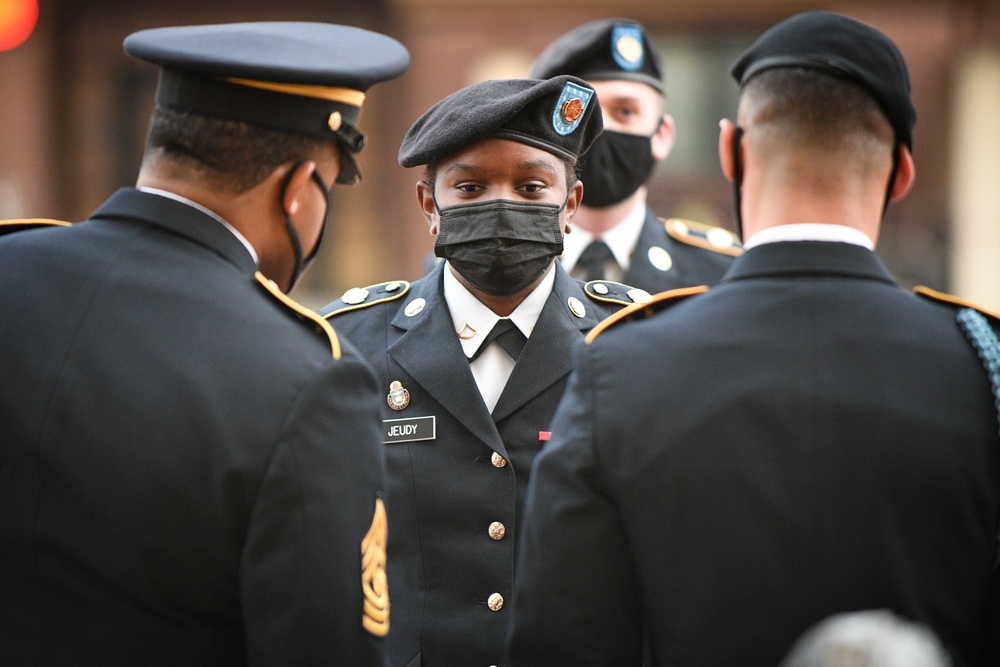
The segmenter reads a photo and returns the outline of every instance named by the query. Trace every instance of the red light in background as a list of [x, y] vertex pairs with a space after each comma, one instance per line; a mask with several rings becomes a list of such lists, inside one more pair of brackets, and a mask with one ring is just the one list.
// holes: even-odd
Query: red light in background
[[10, 50], [20, 45], [30, 36], [36, 24], [38, 16], [38, 0], [0, 0], [0, 51]]

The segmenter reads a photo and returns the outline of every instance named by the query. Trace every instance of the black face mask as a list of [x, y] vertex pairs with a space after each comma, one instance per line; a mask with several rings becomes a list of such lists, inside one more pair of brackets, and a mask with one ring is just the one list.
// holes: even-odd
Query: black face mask
[[634, 193], [649, 177], [656, 163], [651, 151], [651, 136], [638, 135], [605, 130], [593, 143], [583, 158], [581, 180], [584, 186], [583, 205], [596, 208], [607, 207], [622, 201]]
[[[324, 197], [325, 203], [325, 212], [320, 234], [315, 246], [307, 257], [303, 258], [301, 244], [297, 233], [287, 212], [283, 213], [286, 226], [291, 242], [295, 257], [295, 265], [288, 289], [289, 293], [301, 275], [315, 257], [323, 240], [329, 220], [331, 194], [316, 171], [311, 174], [312, 181], [316, 183]], [[301, 162], [299, 162], [290, 169], [281, 188], [280, 201], [284, 201], [285, 192], [293, 174]]]
[[435, 245], [435, 254], [448, 260], [455, 270], [479, 290], [492, 296], [506, 296], [518, 293], [533, 283], [563, 250], [563, 239], [560, 214], [564, 207], [553, 204], [496, 199], [488, 201], [457, 205], [438, 210], [440, 215], [439, 230]]

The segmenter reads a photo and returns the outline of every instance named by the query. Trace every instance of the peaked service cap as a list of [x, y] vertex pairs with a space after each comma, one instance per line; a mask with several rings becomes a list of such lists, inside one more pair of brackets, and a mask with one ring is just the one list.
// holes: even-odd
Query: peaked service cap
[[400, 76], [409, 67], [409, 53], [403, 45], [388, 36], [354, 27], [313, 22], [259, 22], [155, 28], [132, 33], [124, 41], [125, 53], [162, 67], [156, 103], [161, 108], [241, 122], [339, 142], [344, 159], [337, 183], [355, 183], [360, 177], [354, 157], [363, 147], [367, 139], [357, 126], [366, 92], [373, 84]]

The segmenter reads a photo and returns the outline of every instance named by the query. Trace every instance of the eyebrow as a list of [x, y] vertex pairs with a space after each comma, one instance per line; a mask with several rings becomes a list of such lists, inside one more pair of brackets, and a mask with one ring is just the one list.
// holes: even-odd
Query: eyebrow
[[603, 99], [602, 104], [631, 102], [640, 103], [640, 96], [632, 94], [615, 94], [613, 95], [606, 95]]
[[[521, 169], [540, 168], [555, 174], [558, 170], [545, 160], [529, 160], [517, 164], [517, 168]], [[486, 167], [462, 163], [457, 163], [450, 166], [445, 170], [444, 174], [471, 172], [475, 172], [483, 169]]]

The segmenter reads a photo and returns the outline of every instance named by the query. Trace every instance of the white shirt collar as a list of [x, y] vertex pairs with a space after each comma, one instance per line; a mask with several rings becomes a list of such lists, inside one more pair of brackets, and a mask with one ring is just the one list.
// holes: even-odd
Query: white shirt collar
[[[481, 302], [455, 277], [449, 265], [445, 262], [443, 281], [444, 296], [451, 315], [456, 333], [467, 357], [471, 357], [500, 317]], [[556, 270], [552, 269], [541, 282], [515, 309], [508, 317], [528, 339], [530, 336], [547, 299], [553, 288]]]
[[[640, 200], [635, 207], [618, 223], [599, 236], [609, 247], [623, 272], [627, 271], [630, 265], [632, 253], [638, 241], [646, 216], [646, 203]], [[561, 256], [561, 260], [565, 269], [569, 272], [574, 268], [584, 250], [595, 238], [593, 234], [579, 227], [574, 227], [572, 233], [564, 236], [564, 250]]]
[[855, 228], [837, 224], [800, 223], [794, 224], [779, 225], [763, 229], [755, 233], [743, 243], [744, 250], [748, 250], [756, 246], [770, 243], [788, 241], [819, 241], [848, 243], [864, 247], [870, 250], [874, 250], [874, 243], [867, 235]]
[[162, 196], [182, 203], [188, 205], [213, 218], [219, 222], [233, 234], [244, 246], [250, 254], [254, 261], [259, 267], [259, 258], [254, 248], [244, 236], [234, 227], [220, 216], [200, 204], [180, 195], [167, 191], [155, 188], [147, 187], [139, 187], [138, 190], [147, 193]]

